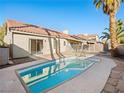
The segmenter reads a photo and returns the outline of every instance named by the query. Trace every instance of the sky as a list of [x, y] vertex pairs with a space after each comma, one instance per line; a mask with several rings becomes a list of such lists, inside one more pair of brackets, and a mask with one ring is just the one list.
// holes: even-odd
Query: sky
[[[8, 19], [16, 20], [18, 21], [36, 25], [43, 27], [44, 27], [55, 30], [60, 31], [68, 30], [69, 32], [69, 34], [97, 34], [101, 35], [101, 32], [105, 30], [103, 29], [109, 26], [109, 17], [102, 12], [102, 9], [97, 10], [93, 4], [93, 0], [0, 0], [0, 25], [1, 25]], [[124, 20], [124, 3], [120, 8], [117, 14], [116, 18], [119, 19]]]

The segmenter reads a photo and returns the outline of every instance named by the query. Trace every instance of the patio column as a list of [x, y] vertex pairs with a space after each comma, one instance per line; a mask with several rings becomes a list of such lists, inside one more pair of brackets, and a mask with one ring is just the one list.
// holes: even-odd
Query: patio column
[[94, 42], [94, 53], [96, 51], [95, 44]]
[[36, 54], [38, 54], [37, 51], [37, 38], [36, 40], [36, 46], [35, 44], [36, 48]]
[[88, 44], [89, 48], [89, 53], [90, 51], [90, 44]]

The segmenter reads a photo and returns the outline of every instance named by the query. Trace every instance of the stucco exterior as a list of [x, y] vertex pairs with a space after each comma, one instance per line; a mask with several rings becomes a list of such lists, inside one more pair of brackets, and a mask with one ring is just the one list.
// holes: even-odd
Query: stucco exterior
[[[31, 44], [30, 40], [32, 39], [37, 40], [43, 40], [43, 48], [42, 53], [38, 54], [33, 54], [36, 55], [42, 55], [40, 54], [44, 55], [51, 54], [52, 51], [53, 54], [57, 52], [57, 51], [60, 52], [65, 52], [67, 50], [67, 46], [69, 46], [70, 45], [67, 39], [60, 38], [50, 37], [38, 35], [26, 33], [21, 33], [17, 31], [11, 31], [11, 33], [8, 33], [5, 37], [5, 42], [8, 44], [13, 45], [10, 47], [12, 47], [11, 49], [13, 58], [17, 58], [26, 57], [31, 55]], [[59, 42], [57, 42], [58, 44], [57, 43], [57, 48], [60, 48], [60, 51], [58, 51], [59, 50], [55, 49], [54, 44], [55, 43], [54, 40], [55, 39], [58, 41], [59, 39]]]
[[[60, 53], [74, 51], [76, 52], [76, 45], [72, 45], [74, 44], [69, 40], [64, 38], [53, 37], [51, 36], [47, 36], [36, 34], [24, 32], [14, 31], [16, 30], [11, 30], [5, 37], [5, 42], [10, 45], [11, 45], [10, 50], [12, 51], [10, 51], [13, 58], [19, 58], [31, 56], [45, 55], [49, 54], [53, 55], [51, 54]], [[82, 42], [82, 43], [80, 42], [81, 46], [82, 45], [78, 50], [82, 51], [82, 49], [83, 49], [88, 52], [102, 52], [103, 50], [103, 45], [100, 43], [87, 44], [86, 42], [86, 44]], [[37, 40], [42, 40], [43, 42], [43, 48], [41, 53], [37, 53], [33, 54], [31, 52], [31, 44], [30, 40], [32, 39]], [[55, 44], [54, 40], [56, 40], [57, 43], [55, 48], [54, 42]], [[84, 46], [87, 45], [87, 49], [84, 49]], [[79, 43], [78, 41], [77, 45]]]
[[60, 32], [53, 30], [45, 28], [40, 27], [35, 25], [27, 24], [20, 22], [19, 22], [12, 20], [8, 20], [7, 23], [7, 33], [4, 39], [5, 43], [6, 43], [9, 45], [10, 49], [10, 58], [19, 58], [26, 57], [34, 55], [35, 56], [41, 55], [45, 55], [50, 54], [51, 56], [56, 53], [57, 55], [61, 55], [61, 53], [66, 52], [75, 51], [75, 52], [79, 51], [83, 51], [83, 49], [89, 52], [100, 52], [102, 49], [100, 45], [100, 44], [97, 43], [99, 40], [97, 35], [76, 35], [78, 36], [66, 34], [62, 32]]

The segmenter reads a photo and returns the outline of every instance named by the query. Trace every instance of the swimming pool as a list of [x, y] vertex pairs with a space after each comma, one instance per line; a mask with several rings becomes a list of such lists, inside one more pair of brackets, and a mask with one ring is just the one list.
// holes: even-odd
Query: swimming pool
[[64, 59], [56, 60], [45, 63], [40, 64], [33, 66], [18, 70], [17, 69], [17, 73], [21, 81], [26, 89], [29, 93], [42, 93], [47, 91], [65, 82], [66, 81], [71, 79], [78, 75], [82, 72], [89, 68], [91, 66], [96, 62], [94, 61], [80, 59], [74, 58], [72, 59]]

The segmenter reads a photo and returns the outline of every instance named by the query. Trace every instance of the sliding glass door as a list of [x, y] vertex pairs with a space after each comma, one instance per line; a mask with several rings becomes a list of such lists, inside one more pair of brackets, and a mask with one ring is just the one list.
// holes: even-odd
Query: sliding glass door
[[41, 54], [42, 53], [43, 45], [43, 40], [37, 40], [37, 54]]
[[31, 45], [30, 43], [31, 54], [41, 54], [43, 49], [43, 40], [31, 39], [30, 40]]
[[36, 54], [36, 50], [37, 52], [36, 47], [36, 40], [31, 39], [30, 42], [31, 42], [30, 46], [31, 44], [31, 54]]

